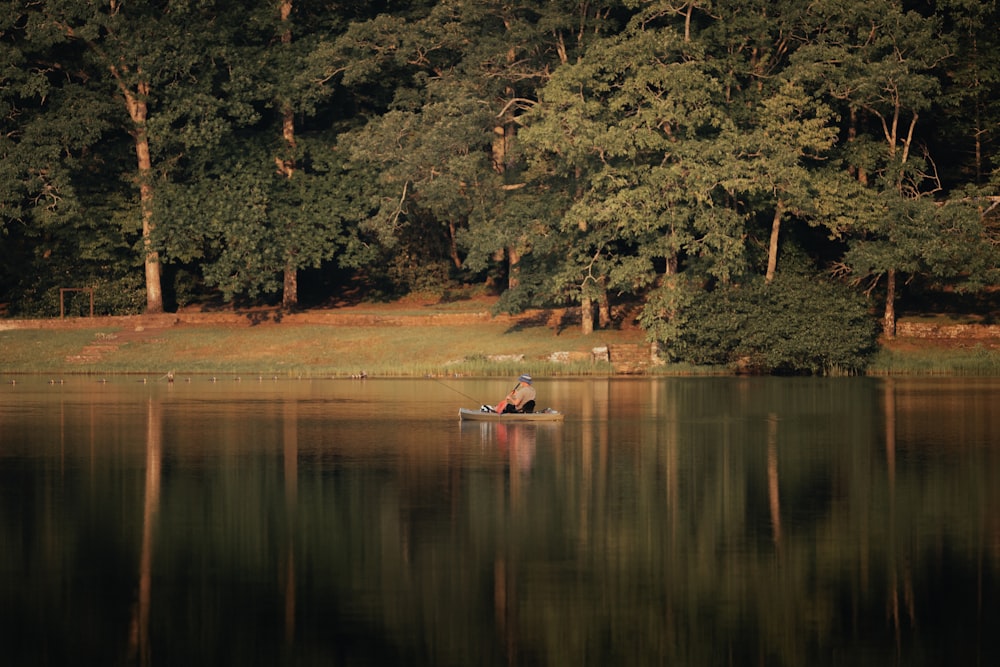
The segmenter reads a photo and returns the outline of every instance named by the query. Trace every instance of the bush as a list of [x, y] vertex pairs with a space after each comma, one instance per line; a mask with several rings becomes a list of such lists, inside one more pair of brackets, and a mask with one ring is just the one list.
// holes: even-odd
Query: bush
[[[117, 276], [113, 274], [85, 276], [79, 273], [70, 276], [54, 274], [47, 276], [47, 281], [39, 281], [21, 290], [17, 295], [15, 314], [20, 317], [58, 317], [60, 313], [60, 287], [94, 287], [94, 314], [98, 316], [109, 315], [126, 315], [142, 313], [145, 306], [144, 276], [140, 267], [131, 273]], [[63, 305], [67, 317], [89, 316], [89, 295], [82, 292], [69, 292], [64, 295]]]
[[862, 297], [841, 284], [825, 281], [816, 276], [789, 274], [777, 278], [769, 285], [760, 277], [747, 284], [702, 292], [692, 297], [680, 315], [685, 323], [670, 340], [661, 340], [665, 348], [675, 359], [701, 365], [727, 365], [750, 372], [784, 374], [819, 374], [854, 373], [864, 369], [877, 349], [878, 323], [868, 312]]

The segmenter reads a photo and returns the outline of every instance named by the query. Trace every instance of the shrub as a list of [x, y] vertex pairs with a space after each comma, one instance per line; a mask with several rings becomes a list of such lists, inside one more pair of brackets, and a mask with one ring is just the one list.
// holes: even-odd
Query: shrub
[[783, 374], [816, 374], [853, 373], [864, 369], [877, 349], [878, 323], [869, 313], [862, 297], [843, 285], [823, 280], [817, 276], [785, 274], [767, 285], [761, 277], [739, 286], [723, 287], [695, 295], [684, 306], [682, 317], [685, 324], [672, 339], [661, 341], [668, 352], [676, 359], [696, 364], [728, 365], [751, 372]]
[[[94, 287], [94, 315], [129, 315], [143, 312], [145, 301], [144, 277], [140, 269], [123, 275], [116, 275], [109, 270], [107, 274], [85, 276], [79, 273], [69, 276], [56, 274], [48, 276], [46, 281], [40, 281], [28, 286], [17, 295], [17, 315], [23, 317], [57, 317], [60, 313], [60, 287]], [[89, 315], [89, 296], [81, 292], [72, 292], [65, 295], [63, 303], [67, 316], [73, 317]]]

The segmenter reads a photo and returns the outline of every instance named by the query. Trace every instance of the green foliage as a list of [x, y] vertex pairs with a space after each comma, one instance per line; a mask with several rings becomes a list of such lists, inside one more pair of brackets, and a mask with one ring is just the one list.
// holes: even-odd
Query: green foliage
[[299, 139], [303, 160], [291, 179], [274, 170], [272, 146], [268, 141], [247, 141], [237, 155], [213, 154], [218, 162], [210, 165], [207, 156], [200, 156], [212, 170], [182, 182], [161, 183], [155, 203], [156, 229], [154, 239], [163, 256], [170, 262], [199, 265], [206, 286], [220, 290], [226, 300], [239, 296], [253, 299], [281, 291], [283, 273], [290, 265], [296, 269], [317, 268], [334, 258], [342, 247], [352, 248], [352, 261], [371, 257], [356, 239], [357, 230], [346, 229], [345, 219], [358, 219], [367, 211], [362, 169], [349, 174], [343, 163], [343, 152], [333, 152], [320, 137], [304, 136]]
[[373, 277], [384, 276], [384, 292], [398, 296], [410, 293], [440, 293], [452, 284], [454, 266], [447, 258], [448, 239], [438, 227], [428, 223], [418, 210], [407, 219], [412, 221], [401, 226], [397, 233], [395, 242], [391, 248], [381, 249], [381, 259], [375, 263], [381, 270]]
[[173, 279], [172, 283], [173, 291], [173, 298], [174, 302], [179, 309], [198, 301], [200, 295], [204, 293], [204, 287], [203, 282], [198, 275], [185, 268], [180, 268], [173, 272]]
[[[110, 315], [115, 316], [140, 314], [145, 303], [144, 290], [141, 273], [133, 270], [116, 275], [111, 273], [86, 275], [78, 273], [66, 273], [54, 274], [46, 281], [23, 286], [15, 292], [15, 314], [24, 317], [58, 317], [60, 313], [60, 288], [75, 288], [92, 287], [94, 291], [94, 316]], [[66, 292], [63, 298], [63, 308], [66, 316], [88, 316], [90, 312], [90, 296], [83, 292]]]
[[892, 267], [912, 277], [919, 276], [960, 291], [980, 289], [997, 281], [998, 251], [983, 217], [983, 200], [974, 196], [959, 198], [941, 205], [926, 197], [910, 199], [900, 198], [890, 191], [881, 197], [884, 215], [861, 227], [852, 236], [843, 260], [859, 282], [875, 279]]
[[[337, 3], [296, 0], [286, 21], [273, 0], [123, 3], [62, 0], [11, 4], [0, 23], [0, 298], [14, 311], [52, 312], [51, 288], [102, 278], [116, 285], [132, 272], [142, 279], [143, 234], [140, 188], [153, 209], [153, 242], [180, 303], [211, 297], [268, 299], [282, 290], [288, 272], [348, 268], [386, 294], [437, 289], [459, 280], [507, 287], [499, 307], [517, 311], [533, 305], [645, 300], [643, 322], [656, 339], [678, 340], [706, 284], [721, 294], [751, 268], [788, 273], [785, 257], [799, 245], [813, 267], [834, 266], [858, 291], [872, 291], [892, 271], [901, 292], [913, 278], [942, 290], [984, 290], [997, 283], [996, 232], [977, 215], [983, 197], [995, 197], [998, 104], [998, 4], [951, 0], [920, 8], [891, 0], [648, 2], [638, 0]], [[138, 137], [148, 137], [153, 170], [141, 174], [135, 158]], [[135, 115], [129, 100], [145, 102], [146, 116]], [[107, 308], [131, 309], [130, 297]]]
[[[720, 147], [732, 142], [732, 129], [719, 107], [724, 94], [708, 63], [696, 57], [697, 46], [688, 44], [675, 29], [653, 29], [638, 21], [620, 34], [593, 42], [578, 61], [559, 68], [541, 92], [539, 104], [526, 115], [521, 148], [529, 155], [528, 176], [535, 178], [544, 196], [563, 205], [541, 220], [553, 240], [548, 245], [554, 256], [535, 265], [548, 267], [548, 291], [539, 293], [539, 298], [602, 298], [605, 293], [637, 294], [655, 280], [655, 264], [664, 261], [674, 263], [683, 254], [702, 258], [704, 270], [729, 275], [741, 262], [741, 251], [735, 247], [742, 231], [738, 220], [717, 206], [726, 169], [734, 169]], [[543, 251], [541, 244], [532, 244], [532, 255]]]
[[676, 359], [699, 365], [711, 364], [764, 373], [801, 373], [824, 374], [862, 371], [877, 348], [877, 324], [858, 295], [843, 286], [807, 275], [785, 274], [768, 284], [758, 277], [740, 285], [722, 287], [696, 295], [687, 295], [688, 303], [680, 309], [683, 327], [674, 327], [676, 338], [662, 340], [668, 353]]
[[659, 285], [648, 294], [638, 320], [651, 340], [663, 342], [680, 340], [682, 336], [693, 324], [692, 318], [697, 311], [691, 309], [702, 296], [703, 289], [700, 284], [693, 283], [689, 275], [674, 274], [663, 277]]

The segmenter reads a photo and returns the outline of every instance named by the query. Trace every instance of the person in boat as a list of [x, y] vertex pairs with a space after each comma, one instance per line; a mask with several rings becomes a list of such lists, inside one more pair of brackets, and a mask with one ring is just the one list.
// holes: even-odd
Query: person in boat
[[497, 412], [508, 413], [529, 413], [534, 412], [536, 393], [531, 376], [527, 374], [522, 374], [518, 379], [516, 386], [498, 406]]

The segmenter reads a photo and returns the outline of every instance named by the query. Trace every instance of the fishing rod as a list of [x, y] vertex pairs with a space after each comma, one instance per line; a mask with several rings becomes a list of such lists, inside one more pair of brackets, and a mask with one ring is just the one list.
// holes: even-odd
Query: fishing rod
[[[444, 382], [433, 377], [430, 378], [435, 381], [455, 392], [470, 400], [474, 402], [479, 402], [476, 398], [472, 397]], [[487, 408], [491, 411], [495, 411], [495, 408], [486, 404], [481, 404], [481, 408]]]
[[435, 381], [466, 398], [470, 399], [474, 402], [478, 402], [476, 398], [470, 396], [436, 378], [430, 377]]

